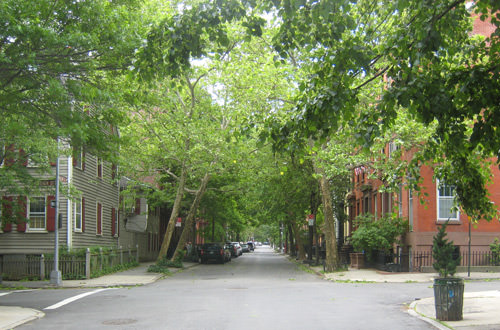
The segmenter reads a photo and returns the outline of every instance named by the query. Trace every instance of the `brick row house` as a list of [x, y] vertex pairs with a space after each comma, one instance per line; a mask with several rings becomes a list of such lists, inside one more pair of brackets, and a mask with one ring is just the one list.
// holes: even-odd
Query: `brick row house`
[[[420, 186], [422, 193], [426, 193], [422, 203], [416, 193], [408, 189], [404, 182], [400, 185], [398, 193], [379, 192], [383, 183], [369, 175], [372, 170], [361, 165], [353, 171], [352, 176], [353, 189], [348, 196], [347, 212], [350, 220], [345, 225], [344, 230], [348, 236], [355, 230], [354, 220], [359, 214], [372, 213], [376, 219], [387, 213], [393, 212], [402, 217], [408, 219], [409, 225], [409, 231], [403, 238], [402, 245], [394, 248], [396, 253], [412, 256], [406, 260], [403, 269], [410, 270], [419, 270], [421, 266], [431, 266], [430, 253], [432, 246], [432, 240], [440, 225], [449, 220], [447, 230], [449, 239], [453, 241], [457, 252], [464, 256], [469, 252], [469, 231], [470, 233], [470, 250], [477, 254], [491, 250], [489, 246], [496, 238], [500, 238], [500, 222], [497, 218], [490, 221], [480, 220], [471, 226], [467, 215], [452, 209], [454, 196], [454, 187], [433, 179], [435, 171], [429, 166], [422, 166], [419, 171], [423, 181]], [[487, 187], [490, 194], [491, 202], [500, 207], [500, 171], [498, 166], [492, 164], [491, 169], [493, 177], [493, 183]], [[476, 19], [473, 28], [473, 34], [489, 35], [494, 31], [495, 27], [487, 21]], [[397, 147], [394, 143], [389, 143], [382, 152], [388, 159]], [[402, 157], [409, 157], [410, 153], [404, 151]], [[462, 265], [466, 264], [468, 260], [463, 260]]]
[[[354, 171], [352, 177], [353, 189], [348, 198], [348, 209], [349, 219], [345, 229], [349, 236], [355, 229], [355, 218], [359, 215], [368, 213], [373, 215], [375, 219], [379, 219], [388, 213], [393, 213], [408, 220], [409, 226], [409, 232], [403, 237], [402, 244], [395, 247], [394, 252], [398, 255], [410, 256], [404, 262], [402, 269], [409, 270], [419, 270], [421, 266], [431, 266], [430, 254], [434, 236], [437, 232], [439, 226], [448, 221], [447, 231], [449, 239], [453, 241], [457, 252], [463, 256], [469, 251], [469, 230], [471, 239], [471, 250], [476, 255], [490, 250], [489, 245], [494, 242], [495, 238], [500, 238], [500, 221], [494, 219], [489, 222], [481, 220], [471, 226], [467, 215], [452, 208], [454, 196], [454, 187], [433, 179], [434, 172], [430, 166], [421, 166], [420, 171], [423, 180], [420, 186], [421, 192], [427, 194], [419, 196], [403, 183], [397, 193], [383, 192], [379, 191], [384, 182], [377, 179], [372, 179], [370, 175], [371, 170], [362, 166]], [[497, 166], [490, 167], [494, 177], [493, 183], [488, 188], [491, 200], [495, 205], [500, 205], [500, 171]], [[386, 156], [389, 157], [389, 151], [385, 150]], [[427, 260], [418, 260], [423, 257]], [[466, 260], [461, 264], [466, 265]]]

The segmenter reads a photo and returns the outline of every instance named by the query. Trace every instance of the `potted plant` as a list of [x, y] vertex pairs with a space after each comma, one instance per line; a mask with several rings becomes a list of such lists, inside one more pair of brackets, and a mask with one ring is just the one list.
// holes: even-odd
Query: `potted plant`
[[456, 272], [456, 268], [460, 263], [460, 256], [455, 256], [455, 249], [452, 241], [448, 241], [446, 232], [447, 222], [441, 226], [441, 227], [436, 235], [433, 239], [432, 256], [434, 260], [433, 267], [439, 274], [439, 277], [434, 280], [434, 291], [436, 318], [442, 321], [457, 321], [463, 319], [463, 301], [464, 283], [462, 278], [453, 277]]

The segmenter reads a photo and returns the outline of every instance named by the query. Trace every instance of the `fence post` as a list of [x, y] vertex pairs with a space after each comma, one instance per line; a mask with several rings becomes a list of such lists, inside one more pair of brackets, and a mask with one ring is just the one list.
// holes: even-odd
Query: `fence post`
[[136, 262], [139, 263], [139, 246], [140, 245], [136, 244]]
[[86, 279], [90, 279], [91, 275], [91, 258], [90, 249], [88, 248], [86, 249], [85, 260], [85, 273]]
[[120, 260], [120, 264], [123, 265], [123, 247], [121, 246], [119, 246]]
[[44, 280], [45, 278], [45, 259], [44, 254], [41, 254], [40, 261], [40, 280]]
[[127, 262], [130, 262], [131, 260], [131, 248], [129, 244], [128, 247], [128, 258]]
[[101, 273], [103, 269], [104, 258], [103, 253], [103, 252], [102, 248], [100, 246], [99, 251], [100, 258], [100, 262], [99, 269]]

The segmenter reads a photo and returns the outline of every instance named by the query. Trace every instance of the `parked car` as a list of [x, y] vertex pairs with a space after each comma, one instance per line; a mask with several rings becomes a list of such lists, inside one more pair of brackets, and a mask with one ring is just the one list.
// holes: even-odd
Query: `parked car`
[[236, 258], [237, 257], [235, 248], [234, 247], [232, 243], [227, 243], [225, 244], [224, 245], [224, 249], [229, 255], [229, 260], [225, 260], [227, 261], [231, 261], [231, 258], [234, 257]]
[[249, 246], [250, 251], [254, 251], [255, 247], [254, 243], [250, 241], [248, 242], [247, 243], [248, 247]]
[[242, 255], [242, 249], [239, 243], [237, 242], [230, 242], [232, 243], [227, 243], [227, 244], [232, 246], [232, 257], [237, 257], [241, 255]]
[[237, 248], [238, 255], [241, 256], [243, 253], [241, 245], [239, 242], [232, 242]]
[[250, 249], [248, 245], [249, 244], [243, 243], [241, 244], [240, 244], [242, 248], [242, 252], [250, 252]]
[[224, 264], [227, 260], [227, 254], [229, 251], [225, 249], [224, 244], [218, 243], [206, 243], [201, 245], [199, 253], [201, 263], [206, 263], [209, 261], [215, 261], [219, 263]]

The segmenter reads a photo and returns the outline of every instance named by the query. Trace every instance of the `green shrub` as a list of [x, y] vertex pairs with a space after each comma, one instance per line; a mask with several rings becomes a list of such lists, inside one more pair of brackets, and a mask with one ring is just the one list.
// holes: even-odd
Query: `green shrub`
[[394, 244], [398, 242], [398, 238], [408, 231], [408, 222], [403, 218], [391, 216], [386, 216], [379, 219], [375, 220], [372, 214], [365, 214], [357, 217], [355, 221], [358, 227], [352, 235], [351, 240], [354, 250], [358, 252], [364, 252], [369, 258], [373, 258], [373, 253], [378, 250], [388, 252], [392, 251]]
[[435, 262], [432, 265], [435, 270], [439, 273], [440, 277], [445, 277], [452, 276], [456, 273], [456, 269], [460, 262], [461, 256], [455, 257], [455, 248], [452, 241], [448, 241], [446, 232], [446, 228], [448, 223], [447, 221], [446, 223], [442, 225], [438, 232], [433, 239], [432, 256]]
[[500, 243], [498, 238], [495, 238], [494, 242], [488, 246], [490, 246], [491, 258], [491, 260], [492, 264], [496, 266], [500, 265]]
[[182, 261], [184, 257], [185, 251], [180, 251], [178, 255], [174, 261], [169, 260], [166, 256], [159, 260], [156, 264], [149, 266], [148, 271], [148, 272], [152, 272], [169, 274], [170, 272], [171, 271], [167, 268], [183, 268], [183, 266]]

